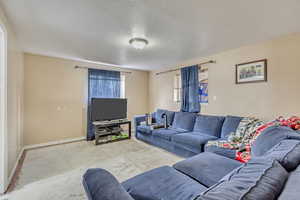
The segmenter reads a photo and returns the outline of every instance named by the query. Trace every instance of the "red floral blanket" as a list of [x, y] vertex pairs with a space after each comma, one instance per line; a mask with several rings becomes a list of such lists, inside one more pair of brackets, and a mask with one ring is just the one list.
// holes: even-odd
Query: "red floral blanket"
[[293, 116], [287, 119], [280, 117], [273, 121], [266, 123], [256, 118], [244, 118], [240, 123], [235, 133], [231, 133], [227, 140], [221, 141], [209, 141], [207, 145], [216, 146], [229, 149], [236, 150], [236, 154], [235, 159], [241, 162], [248, 162], [251, 158], [251, 147], [253, 143], [260, 134], [266, 129], [273, 126], [287, 126], [295, 130], [300, 130], [300, 117]]

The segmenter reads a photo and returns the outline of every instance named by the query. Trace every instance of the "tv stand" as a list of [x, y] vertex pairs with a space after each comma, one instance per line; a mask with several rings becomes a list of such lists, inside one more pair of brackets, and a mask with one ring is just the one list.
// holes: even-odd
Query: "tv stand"
[[[131, 121], [127, 119], [117, 119], [119, 120], [103, 121], [95, 121], [93, 122], [95, 133], [95, 143], [96, 145], [101, 144], [118, 141], [131, 138]], [[121, 125], [128, 125], [128, 134], [125, 134], [123, 128], [122, 130]]]

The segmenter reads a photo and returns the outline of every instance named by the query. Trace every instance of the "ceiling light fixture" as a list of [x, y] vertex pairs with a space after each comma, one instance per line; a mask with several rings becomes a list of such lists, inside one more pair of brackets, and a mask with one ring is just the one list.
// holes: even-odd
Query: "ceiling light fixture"
[[129, 44], [131, 45], [136, 49], [144, 49], [149, 42], [145, 39], [141, 38], [136, 38], [138, 37], [134, 38], [133, 38], [129, 40]]

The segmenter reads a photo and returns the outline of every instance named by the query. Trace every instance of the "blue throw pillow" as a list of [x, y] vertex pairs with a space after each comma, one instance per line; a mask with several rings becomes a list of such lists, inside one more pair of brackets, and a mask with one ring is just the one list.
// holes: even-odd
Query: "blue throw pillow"
[[161, 109], [157, 109], [156, 113], [155, 114], [156, 123], [160, 124], [164, 124], [164, 118], [162, 118], [162, 115], [165, 114], [167, 115], [167, 119], [168, 125], [172, 125], [173, 120], [174, 118], [175, 112]]
[[232, 116], [226, 116], [226, 117], [223, 124], [221, 134], [221, 138], [227, 138], [230, 133], [235, 132], [236, 132], [237, 127], [238, 127], [240, 122], [243, 118], [244, 117]]
[[195, 123], [195, 121], [197, 114], [188, 112], [176, 112], [174, 118], [173, 125], [172, 123], [172, 128], [177, 129], [183, 130], [186, 131], [192, 131]]
[[210, 135], [217, 137], [220, 137], [221, 129], [225, 118], [220, 116], [213, 116], [205, 115], [201, 115], [196, 118], [195, 126], [193, 131], [205, 134]]
[[201, 194], [196, 200], [259, 200], [274, 200], [278, 197], [282, 190], [289, 175], [287, 171], [275, 160], [258, 159], [254, 159], [235, 170], [220, 181], [216, 184]]

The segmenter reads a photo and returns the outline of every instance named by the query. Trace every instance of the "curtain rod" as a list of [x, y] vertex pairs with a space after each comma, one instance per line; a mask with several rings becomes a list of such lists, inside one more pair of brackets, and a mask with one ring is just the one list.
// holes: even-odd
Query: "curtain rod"
[[[156, 75], [164, 74], [167, 73], [177, 71], [178, 71], [182, 68], [178, 68], [178, 69], [169, 70], [161, 72], [156, 73]], [[197, 64], [199, 67], [200, 69], [201, 65], [213, 63], [216, 63], [216, 61], [212, 60], [209, 61]]]
[[[105, 70], [107, 69], [103, 69], [94, 67], [80, 66], [76, 66], [73, 68], [78, 69], [90, 69], [88, 68], [93, 69], [98, 69]], [[112, 71], [117, 71], [123, 73], [131, 74], [133, 72], [128, 71], [124, 71], [114, 70], [109, 70]]]

